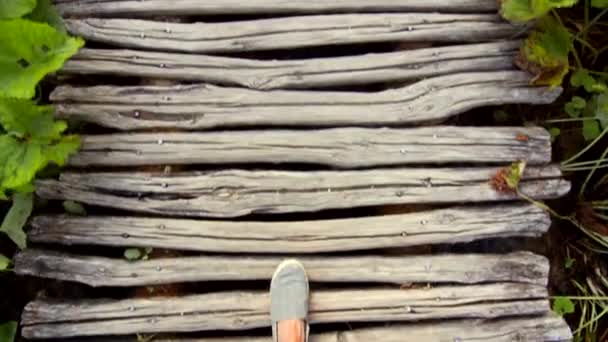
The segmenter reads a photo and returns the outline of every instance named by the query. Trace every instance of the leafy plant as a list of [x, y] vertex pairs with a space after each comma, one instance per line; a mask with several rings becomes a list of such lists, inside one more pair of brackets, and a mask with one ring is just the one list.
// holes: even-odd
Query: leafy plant
[[8, 270], [11, 264], [11, 259], [10, 259], [5, 256], [1, 254], [0, 255], [0, 272], [2, 272]]
[[0, 324], [0, 342], [10, 342], [14, 341], [16, 335], [17, 329], [17, 322], [11, 321]]
[[125, 249], [124, 254], [125, 259], [130, 260], [128, 261], [146, 260], [149, 258], [149, 254], [151, 253], [153, 249], [148, 247], [146, 248], [129, 248]]

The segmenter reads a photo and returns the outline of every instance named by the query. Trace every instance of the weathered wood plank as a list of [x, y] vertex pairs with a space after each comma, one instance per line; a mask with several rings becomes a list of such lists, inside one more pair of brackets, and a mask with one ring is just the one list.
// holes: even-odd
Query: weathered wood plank
[[168, 132], [95, 135], [82, 135], [82, 145], [79, 151], [70, 158], [69, 165], [78, 167], [95, 166], [127, 166], [169, 164], [177, 165], [192, 164], [234, 164], [267, 163], [275, 164], [296, 163], [331, 166], [338, 168], [356, 168], [380, 166], [467, 163], [508, 163], [514, 160], [526, 160], [530, 164], [545, 164], [551, 161], [551, 137], [543, 127], [477, 127], [433, 126], [402, 129], [374, 128], [341, 128], [317, 130], [263, 130], [180, 133]]
[[405, 42], [433, 41], [442, 42], [473, 42], [486, 41], [501, 38], [512, 38], [526, 31], [526, 26], [509, 24], [503, 20], [496, 14], [467, 14], [421, 13], [395, 14], [379, 13], [381, 14], [350, 14], [303, 16], [217, 23], [171, 23], [156, 21], [129, 19], [105, 19], [91, 18], [66, 20], [67, 29], [71, 33], [82, 37], [89, 41], [103, 42], [118, 46], [167, 51], [202, 52], [231, 52], [299, 48], [314, 46], [396, 41]]
[[[138, 333], [179, 332], [215, 330], [241, 330], [269, 326], [269, 295], [265, 292], [222, 292], [173, 298], [158, 298], [94, 301], [65, 301], [37, 300], [28, 304], [22, 314], [23, 336], [27, 338], [56, 338], [76, 336], [133, 334]], [[513, 283], [498, 283], [496, 284], [441, 287], [427, 289], [372, 289], [329, 291], [315, 291], [311, 293], [310, 318], [311, 323], [352, 322], [417, 321], [422, 320], [464, 318], [494, 318], [521, 315], [549, 313], [548, 295], [545, 286]]]
[[[148, 213], [202, 217], [236, 217], [255, 213], [260, 214], [320, 211], [318, 210], [397, 204], [445, 203], [496, 201], [516, 200], [517, 196], [511, 193], [497, 192], [489, 182], [501, 168], [442, 168], [382, 169], [351, 171], [323, 171], [309, 172], [287, 171], [258, 171], [230, 170], [170, 175], [143, 173], [63, 173], [59, 180], [43, 180], [37, 182], [37, 195], [47, 199], [73, 200], [89, 204]], [[569, 192], [570, 182], [559, 178], [561, 173], [558, 167], [550, 166], [541, 168], [527, 168], [520, 190], [530, 196], [538, 199], [557, 198]]]
[[310, 253], [361, 250], [394, 247], [406, 247], [429, 244], [456, 243], [468, 242], [481, 239], [522, 236], [537, 237], [547, 232], [550, 225], [550, 216], [545, 212], [531, 204], [501, 204], [494, 206], [468, 206], [395, 215], [327, 220], [270, 222], [250, 221], [216, 221], [163, 218], [128, 217], [105, 217], [37, 216], [32, 219], [28, 237], [32, 242], [83, 245], [127, 246], [228, 253], [241, 253], [245, 251], [253, 253]]
[[55, 103], [58, 117], [81, 120], [120, 129], [177, 128], [188, 130], [240, 126], [320, 126], [365, 125], [369, 126], [414, 124], [442, 120], [478, 107], [511, 103], [544, 104], [552, 102], [562, 93], [562, 89], [529, 86], [530, 76], [523, 71], [500, 71], [498, 72], [464, 73], [430, 78], [405, 87], [373, 93], [322, 91], [293, 91], [285, 90], [263, 91], [238, 88], [220, 87], [203, 84], [168, 86], [129, 86], [125, 87], [109, 86], [83, 87], [60, 86], [50, 96]]
[[[119, 287], [207, 281], [270, 280], [276, 268], [285, 257], [251, 256], [206, 256], [152, 259], [133, 262], [122, 259], [67, 254], [41, 250], [27, 249], [17, 255], [15, 261], [15, 270], [16, 274], [79, 282], [94, 286], [115, 286]], [[345, 257], [300, 257], [299, 259], [306, 267], [309, 279], [313, 282], [376, 283], [463, 283], [468, 284], [494, 282], [519, 282], [546, 285], [549, 274], [549, 263], [545, 257], [529, 253], [524, 252], [504, 255], [482, 254], [387, 257], [377, 256]]]
[[[372, 341], [393, 342], [443, 342], [450, 341], [503, 342], [525, 341], [530, 342], [560, 342], [571, 341], [572, 335], [567, 323], [561, 318], [551, 313], [544, 316], [538, 316], [519, 318], [507, 318], [492, 320], [459, 320], [428, 323], [394, 324], [385, 326], [318, 334], [311, 333], [310, 342], [368, 342]], [[153, 340], [157, 342], [271, 342], [271, 337], [231, 337], [209, 338], [178, 338], [158, 338]], [[112, 340], [101, 338], [86, 342], [136, 342], [133, 338], [123, 339], [112, 338]]]
[[255, 60], [238, 58], [132, 50], [98, 49], [83, 49], [65, 64], [61, 72], [65, 74], [104, 74], [206, 82], [220, 84], [237, 85], [259, 89], [298, 88], [309, 88], [403, 81], [462, 72], [496, 71], [512, 69], [513, 57], [520, 45], [521, 41], [501, 41], [488, 43], [460, 45], [343, 57], [294, 60]]
[[497, 10], [497, 5], [494, 1], [480, 0], [377, 0], [372, 2], [368, 0], [335, 0], [331, 1], [321, 0], [300, 0], [296, 1], [270, 0], [250, 0], [245, 2], [237, 0], [176, 0], [169, 2], [162, 0], [149, 0], [145, 1], [135, 0], [54, 0], [55, 4], [64, 16], [108, 16], [112, 15], [151, 16], [180, 15], [253, 14], [298, 14], [321, 13], [356, 12], [390, 12], [394, 11], [411, 12], [488, 12]]

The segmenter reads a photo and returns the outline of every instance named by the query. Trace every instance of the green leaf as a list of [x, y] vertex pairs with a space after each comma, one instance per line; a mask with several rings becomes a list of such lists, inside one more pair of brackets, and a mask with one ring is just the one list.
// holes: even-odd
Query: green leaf
[[574, 265], [576, 261], [576, 259], [568, 257], [565, 259], [564, 266], [567, 269], [571, 269]]
[[549, 134], [550, 132], [552, 142], [553, 142], [558, 138], [561, 133], [561, 131], [559, 128], [555, 127], [551, 127], [549, 130]]
[[3, 232], [8, 235], [11, 239], [20, 249], [24, 249], [26, 246], [26, 235], [23, 229], [33, 209], [33, 194], [26, 194], [16, 193], [13, 197], [13, 203], [2, 224], [0, 227], [0, 232]]
[[599, 125], [598, 121], [594, 120], [585, 120], [584, 122], [583, 120], [582, 133], [584, 138], [588, 141], [593, 140], [598, 137], [601, 133], [600, 125]]
[[37, 22], [46, 23], [58, 31], [62, 33], [67, 33], [63, 19], [50, 0], [38, 0], [35, 9], [28, 15], [28, 19], [32, 20]]
[[600, 93], [608, 90], [608, 88], [605, 83], [599, 81], [588, 73], [588, 71], [583, 69], [577, 69], [572, 76], [570, 81], [571, 85], [575, 87], [579, 87], [583, 86], [586, 91], [590, 93]]
[[87, 214], [86, 210], [83, 205], [77, 202], [69, 200], [67, 200], [62, 203], [64, 210], [68, 213], [74, 215], [82, 216], [86, 216]]
[[128, 260], [133, 261], [141, 259], [143, 255], [139, 248], [126, 248], [124, 252], [124, 257]]
[[526, 166], [526, 161], [519, 161], [511, 164], [509, 171], [505, 177], [506, 182], [510, 189], [514, 189], [518, 189], [517, 188], [525, 170]]
[[604, 92], [604, 93], [594, 96], [593, 101], [593, 116], [598, 118], [601, 125], [602, 129], [608, 128], [608, 91]]
[[564, 77], [569, 71], [569, 61], [568, 56], [573, 47], [570, 33], [561, 24], [551, 17], [545, 17], [539, 21], [534, 31], [532, 31], [522, 46], [515, 62], [521, 68], [528, 71], [534, 75], [532, 83], [536, 85], [542, 85], [557, 86], [561, 85]]
[[0, 124], [7, 133], [0, 136], [0, 193], [4, 193], [6, 189], [22, 191], [32, 191], [31, 183], [37, 173], [51, 162], [61, 166], [65, 164], [69, 155], [77, 151], [80, 141], [78, 136], [61, 136], [67, 126], [66, 122], [54, 120], [52, 106], [37, 106], [31, 100], [13, 99], [0, 99]]
[[10, 266], [12, 262], [11, 259], [1, 254], [0, 255], [0, 272], [7, 271]]
[[543, 16], [549, 12], [552, 8], [573, 7], [579, 0], [506, 0], [502, 0], [500, 12], [503, 18], [513, 22], [526, 22]]
[[565, 107], [565, 110], [570, 117], [575, 118], [580, 116], [582, 112], [586, 107], [587, 104], [585, 99], [581, 97], [577, 96], [574, 96], [571, 100], [570, 102], [566, 103]]
[[557, 315], [561, 316], [572, 313], [575, 311], [575, 307], [573, 301], [567, 297], [563, 297], [561, 296], [555, 298], [553, 304], [552, 309]]
[[15, 338], [17, 330], [17, 326], [18, 326], [17, 322], [11, 321], [10, 321], [0, 324], [0, 342], [13, 342]]
[[21, 19], [14, 20], [0, 21], [0, 69], [0, 96], [22, 98], [32, 98], [35, 94], [36, 85], [45, 76], [60, 69], [66, 60], [76, 53], [85, 43], [81, 38], [73, 38], [52, 28], [48, 25]]
[[31, 12], [36, 6], [36, 0], [0, 0], [0, 20], [8, 19], [12, 19], [21, 17]]
[[591, 2], [591, 6], [598, 8], [608, 8], [608, 0], [592, 0]]

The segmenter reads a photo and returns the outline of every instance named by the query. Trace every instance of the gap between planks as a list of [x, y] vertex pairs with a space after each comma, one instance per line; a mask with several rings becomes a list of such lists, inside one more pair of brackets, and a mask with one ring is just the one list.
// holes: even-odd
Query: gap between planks
[[128, 19], [103, 19], [97, 18], [69, 19], [65, 21], [68, 32], [92, 42], [101, 42], [117, 46], [166, 51], [199, 52], [233, 52], [300, 48], [316, 46], [382, 42], [477, 42], [498, 39], [512, 39], [526, 32], [527, 25], [507, 23], [498, 14], [398, 13], [382, 13], [378, 14], [349, 14], [298, 16], [268, 19], [214, 23], [172, 23], [148, 20]]
[[531, 164], [545, 164], [551, 162], [551, 136], [543, 127], [480, 127], [435, 126], [401, 129], [377, 128], [346, 128], [303, 130], [265, 130], [171, 133], [162, 132], [121, 134], [83, 135], [81, 149], [69, 159], [69, 165], [78, 167], [99, 166], [120, 166], [214, 164], [301, 164], [322, 165], [345, 169], [390, 166], [466, 163], [481, 163], [504, 164], [517, 160], [524, 160]]
[[513, 59], [522, 42], [517, 40], [430, 48], [383, 53], [377, 53], [355, 56], [293, 60], [257, 60], [214, 56], [128, 50], [100, 49], [83, 49], [68, 61], [60, 71], [64, 74], [103, 74], [192, 81], [201, 81], [219, 84], [238, 85], [256, 89], [309, 88], [395, 82], [463, 72], [471, 72], [509, 70], [513, 68]]
[[83, 87], [61, 86], [52, 91], [51, 99], [56, 105], [58, 117], [77, 119], [123, 130], [158, 128], [176, 128], [189, 130], [241, 126], [322, 126], [365, 125], [370, 126], [416, 124], [442, 120], [480, 106], [499, 105], [513, 103], [544, 104], [553, 102], [561, 93], [563, 89], [529, 86], [530, 75], [522, 71], [496, 71], [463, 73], [434, 77], [404, 87], [372, 93], [325, 91], [303, 91], [283, 90], [265, 91], [200, 84], [167, 86], [105, 86]]
[[462, 243], [484, 239], [508, 237], [538, 237], [547, 232], [551, 222], [548, 213], [531, 204], [501, 204], [491, 206], [465, 206], [403, 214], [327, 220], [289, 221], [215, 221], [167, 218], [125, 217], [112, 217], [36, 216], [30, 221], [31, 228], [28, 232], [29, 240], [36, 243], [51, 243], [71, 245], [97, 245], [121, 247], [126, 246], [225, 253], [241, 253], [245, 251], [252, 253], [311, 253], [365, 250], [395, 247], [407, 247], [431, 244]]
[[[136, 173], [63, 173], [58, 180], [41, 180], [36, 182], [36, 193], [44, 199], [73, 200], [88, 204], [127, 210], [173, 216], [218, 217], [234, 217], [255, 214], [289, 213], [399, 204], [451, 203], [518, 200], [518, 196], [514, 193], [496, 191], [490, 181], [502, 169], [498, 167], [481, 167], [477, 168], [412, 168], [347, 171], [259, 171], [229, 170], [189, 173], [162, 174]], [[520, 185], [520, 191], [535, 199], [547, 199], [561, 197], [570, 191], [570, 182], [561, 178], [561, 172], [557, 166], [527, 167]]]
[[[61, 301], [41, 299], [27, 304], [22, 315], [23, 336], [27, 338], [58, 338], [79, 336], [120, 335], [140, 333], [183, 332], [218, 330], [243, 330], [270, 326], [269, 309], [269, 296], [267, 292], [220, 292], [206, 294], [175, 297], [117, 300], [97, 300]], [[420, 289], [376, 289], [372, 288], [353, 290], [312, 291], [310, 302], [310, 323], [414, 321], [465, 318], [496, 318], [510, 316], [546, 314], [550, 311], [546, 287], [537, 285], [514, 283], [494, 283], [481, 285], [448, 286]]]
[[375, 0], [371, 2], [367, 0], [343, 0], [337, 1], [315, 0], [249, 0], [245, 2], [240, 0], [174, 0], [170, 2], [163, 0], [102, 0], [55, 0], [54, 2], [60, 12], [65, 16], [84, 16], [88, 15], [101, 16], [119, 15], [142, 16], [206, 15], [235, 14], [255, 15], [264, 14], [300, 14], [323, 13], [352, 12], [391, 12], [395, 11], [422, 12], [494, 12], [499, 9], [494, 1], [480, 0]]
[[[101, 257], [69, 254], [33, 249], [29, 249], [17, 254], [15, 261], [15, 272], [20, 275], [26, 275], [68, 281], [74, 281], [97, 287], [102, 286], [113, 286], [120, 287], [208, 281], [229, 281], [270, 280], [274, 272], [284, 257], [256, 256], [209, 256], [164, 258], [134, 261]], [[371, 256], [347, 257], [297, 257], [305, 266], [310, 282], [357, 283], [393, 283], [397, 284], [420, 283], [462, 283], [469, 284], [495, 282], [515, 282], [536, 284], [546, 286], [549, 273], [549, 263], [545, 257], [525, 252], [508, 254], [452, 254], [425, 256], [407, 256], [393, 257]]]

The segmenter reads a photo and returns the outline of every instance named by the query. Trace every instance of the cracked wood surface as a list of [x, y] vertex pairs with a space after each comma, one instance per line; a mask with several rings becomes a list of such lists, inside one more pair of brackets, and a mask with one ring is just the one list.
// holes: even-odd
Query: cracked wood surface
[[[495, 191], [490, 181], [501, 168], [497, 167], [476, 168], [411, 168], [346, 171], [262, 171], [228, 170], [190, 173], [158, 174], [134, 172], [126, 173], [63, 173], [59, 180], [41, 180], [36, 183], [37, 195], [47, 199], [72, 200], [88, 204], [132, 211], [168, 215], [206, 217], [234, 217], [255, 214], [302, 212], [398, 204], [451, 203], [517, 200], [518, 196], [513, 193]], [[520, 191], [535, 199], [546, 199], [559, 197], [569, 193], [570, 183], [562, 178], [558, 166], [527, 167], [520, 187]]]
[[[78, 282], [97, 287], [102, 286], [113, 286], [122, 287], [166, 284], [187, 282], [269, 280], [284, 257], [256, 256], [206, 256], [163, 258], [135, 261], [120, 259], [69, 254], [33, 249], [27, 249], [17, 255], [15, 261], [15, 272], [20, 275], [29, 275], [39, 277]], [[530, 283], [546, 286], [549, 273], [549, 263], [545, 257], [525, 252], [504, 255], [488, 254], [457, 254], [388, 257], [376, 256], [341, 257], [298, 257], [305, 267], [310, 282], [375, 283], [466, 283], [511, 282]]]
[[83, 135], [81, 149], [69, 159], [69, 165], [78, 167], [99, 166], [176, 165], [201, 164], [211, 165], [230, 164], [297, 164], [324, 165], [342, 169], [385, 166], [467, 163], [509, 163], [515, 160], [525, 160], [530, 164], [545, 164], [551, 161], [551, 136], [543, 127], [480, 127], [434, 126], [402, 129], [376, 128], [347, 128], [300, 130], [259, 130], [208, 132], [166, 133], [162, 132], [95, 135]]
[[[243, 330], [270, 326], [269, 311], [269, 296], [267, 292], [238, 292], [234, 291], [175, 297], [116, 300], [99, 300], [57, 301], [41, 299], [29, 303], [22, 314], [23, 336], [27, 338], [56, 338], [98, 335], [117, 335], [141, 333], [207, 331], [212, 330]], [[353, 290], [312, 291], [310, 305], [310, 320], [311, 324], [338, 322], [374, 322], [407, 321], [464, 318], [495, 318], [518, 315], [544, 314], [550, 312], [547, 289], [543, 286], [517, 283], [497, 283], [483, 285], [443, 286], [426, 289], [377, 289], [373, 288]]]
[[499, 71], [491, 72], [462, 73], [431, 78], [403, 87], [370, 93], [335, 91], [305, 91], [281, 90], [265, 91], [198, 84], [167, 86], [104, 86], [84, 87], [62, 86], [55, 89], [51, 95], [51, 100], [56, 103], [57, 115], [62, 118], [77, 119], [123, 130], [157, 128], [176, 128], [189, 130], [241, 126], [323, 126], [364, 125], [369, 126], [415, 124], [442, 120], [478, 107], [511, 103], [544, 104], [553, 102], [561, 93], [563, 89], [529, 86], [530, 76], [523, 71]]
[[68, 32], [92, 42], [101, 42], [116, 46], [167, 51], [200, 52], [232, 52], [300, 48], [317, 46], [381, 42], [475, 42], [506, 38], [514, 38], [527, 31], [527, 26], [507, 23], [496, 14], [411, 13], [404, 14], [382, 13], [378, 14], [350, 14], [299, 16], [267, 19], [214, 23], [177, 23], [132, 19], [102, 19], [98, 18], [70, 19], [65, 20]]
[[169, 2], [164, 0], [54, 0], [55, 4], [63, 16], [109, 16], [113, 15], [126, 16], [155, 16], [194, 15], [243, 14], [251, 15], [268, 14], [300, 14], [350, 12], [389, 12], [396, 11], [419, 12], [494, 12], [498, 10], [498, 6], [494, 1], [482, 0], [332, 0], [250, 0], [246, 1], [236, 0], [174, 0]]
[[64, 74], [103, 74], [192, 81], [201, 81], [218, 84], [237, 85], [258, 89], [299, 88], [309, 88], [395, 82], [463, 72], [495, 71], [513, 69], [513, 57], [519, 49], [521, 41], [501, 41], [489, 43], [451, 46], [359, 55], [355, 56], [293, 60], [257, 60], [226, 57], [132, 50], [94, 49], [83, 49], [68, 61], [60, 71]]
[[165, 218], [127, 217], [111, 217], [37, 216], [32, 219], [28, 237], [32, 242], [74, 245], [88, 245], [150, 247], [168, 249], [228, 253], [241, 253], [245, 251], [256, 253], [271, 251], [278, 253], [312, 253], [375, 249], [379, 248], [406, 247], [430, 244], [460, 243], [483, 239], [520, 236], [537, 237], [547, 232], [551, 221], [547, 213], [531, 204], [501, 204], [493, 206], [467, 206], [402, 214], [354, 218], [304, 221], [217, 221]]

